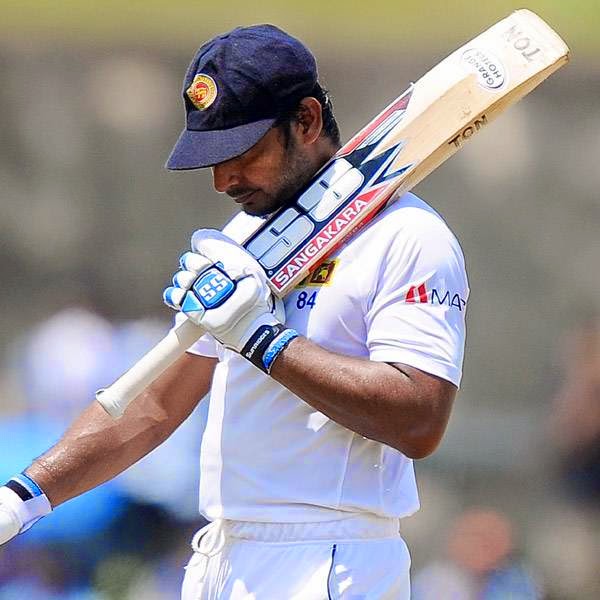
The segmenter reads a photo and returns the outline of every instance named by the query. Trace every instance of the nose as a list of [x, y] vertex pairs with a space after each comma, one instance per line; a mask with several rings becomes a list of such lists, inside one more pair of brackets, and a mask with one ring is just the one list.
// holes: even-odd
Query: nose
[[239, 176], [235, 167], [235, 162], [233, 159], [216, 165], [212, 167], [213, 180], [213, 184], [216, 191], [221, 193], [226, 192], [230, 189], [238, 185], [240, 181]]

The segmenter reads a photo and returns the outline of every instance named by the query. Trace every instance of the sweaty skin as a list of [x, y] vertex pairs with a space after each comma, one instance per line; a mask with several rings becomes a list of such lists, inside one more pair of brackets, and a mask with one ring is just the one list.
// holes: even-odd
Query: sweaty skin
[[304, 338], [296, 338], [276, 359], [271, 371], [271, 376], [316, 409], [347, 428], [366, 437], [383, 443], [400, 451], [410, 458], [417, 459], [430, 455], [438, 446], [446, 428], [457, 389], [448, 381], [403, 364], [389, 364], [345, 356], [328, 351]]
[[[406, 365], [381, 363], [332, 353], [301, 336], [293, 340], [274, 362], [270, 375], [317, 410], [356, 433], [398, 449], [410, 458], [422, 458], [434, 451], [443, 436], [457, 388], [447, 381]], [[170, 367], [131, 404], [123, 417], [116, 421], [106, 414], [97, 402], [93, 402], [71, 426], [56, 445], [36, 460], [26, 472], [43, 488], [53, 507], [114, 477], [159, 445], [183, 422], [210, 388], [216, 359], [186, 354]], [[212, 168], [215, 189], [234, 198], [245, 212], [255, 215], [267, 215], [281, 206], [338, 150], [322, 132], [321, 106], [315, 98], [304, 98], [299, 120], [292, 123], [288, 145], [280, 130], [273, 128], [250, 150], [238, 157], [217, 165]]]
[[114, 477], [161, 444], [191, 413], [210, 387], [216, 359], [185, 354], [134, 400], [120, 419], [115, 420], [107, 414], [98, 402], [94, 401], [74, 422], [67, 430], [58, 443], [37, 459], [26, 471], [41, 487], [54, 507], [97, 486]]

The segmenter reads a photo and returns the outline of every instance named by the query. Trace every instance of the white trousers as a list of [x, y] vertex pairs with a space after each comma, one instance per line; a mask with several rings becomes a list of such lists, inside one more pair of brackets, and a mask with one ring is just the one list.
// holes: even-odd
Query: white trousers
[[399, 520], [357, 515], [338, 520], [321, 523], [256, 523], [222, 520], [215, 521], [196, 533], [192, 542], [193, 554], [187, 566], [182, 589], [182, 600], [410, 600], [409, 568], [410, 556], [407, 547], [399, 533]]

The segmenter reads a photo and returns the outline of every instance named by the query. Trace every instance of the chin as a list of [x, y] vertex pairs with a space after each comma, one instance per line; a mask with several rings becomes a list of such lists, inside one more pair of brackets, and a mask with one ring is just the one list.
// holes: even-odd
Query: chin
[[265, 217], [271, 213], [263, 208], [259, 207], [253, 205], [251, 206], [242, 205], [241, 210], [250, 216]]
[[263, 217], [267, 217], [272, 214], [280, 208], [286, 203], [282, 202], [279, 202], [271, 200], [272, 201], [262, 203], [252, 202], [241, 206], [242, 210], [247, 214], [253, 216]]

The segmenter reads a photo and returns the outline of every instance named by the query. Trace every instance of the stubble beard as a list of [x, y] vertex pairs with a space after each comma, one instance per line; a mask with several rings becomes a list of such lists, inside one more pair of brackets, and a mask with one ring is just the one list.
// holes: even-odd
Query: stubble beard
[[243, 206], [242, 210], [251, 216], [267, 217], [294, 199], [315, 173], [315, 168], [309, 158], [295, 146], [292, 141], [286, 151], [278, 181], [273, 187], [274, 191], [269, 194], [265, 194], [265, 200], [258, 206]]

